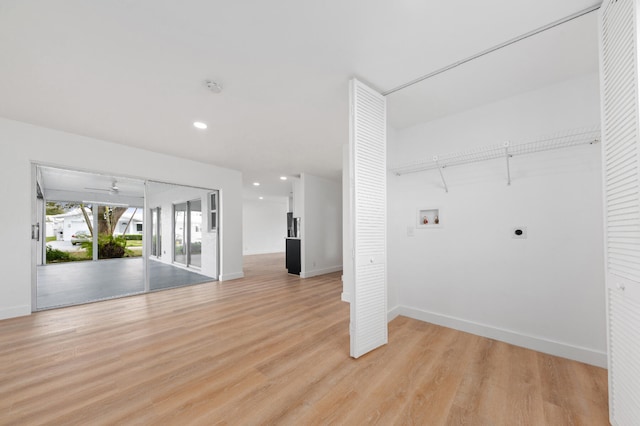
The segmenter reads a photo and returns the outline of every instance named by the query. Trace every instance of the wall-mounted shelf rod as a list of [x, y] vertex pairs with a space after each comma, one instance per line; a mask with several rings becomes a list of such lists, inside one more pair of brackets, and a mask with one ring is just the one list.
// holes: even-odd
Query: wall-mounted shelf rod
[[601, 6], [601, 2], [550, 23], [518, 36], [507, 41], [489, 48], [464, 59], [458, 61], [436, 70], [396, 87], [381, 93], [384, 97], [393, 93], [404, 89], [460, 66], [466, 63], [474, 60], [526, 39], [580, 17], [598, 10]]
[[507, 167], [507, 178], [509, 185], [511, 181], [509, 165], [510, 158], [515, 156], [588, 144], [598, 143], [601, 137], [599, 128], [595, 128], [570, 130], [551, 136], [523, 143], [513, 144], [509, 142], [497, 145], [492, 145], [458, 152], [436, 155], [430, 160], [414, 162], [390, 168], [389, 171], [399, 176], [406, 174], [436, 169], [440, 171], [441, 177], [446, 186], [442, 172], [445, 167], [455, 166], [506, 157]]

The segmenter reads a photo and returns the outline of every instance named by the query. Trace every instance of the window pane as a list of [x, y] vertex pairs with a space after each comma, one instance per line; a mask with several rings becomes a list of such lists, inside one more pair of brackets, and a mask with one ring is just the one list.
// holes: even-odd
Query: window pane
[[187, 206], [186, 202], [174, 205], [175, 216], [174, 220], [175, 224], [174, 232], [175, 236], [174, 241], [174, 261], [186, 265], [187, 260], [185, 247], [186, 239], [187, 226], [186, 222], [187, 218], [186, 214]]
[[157, 226], [158, 220], [158, 214], [157, 209], [151, 209], [151, 226], [152, 236], [151, 251], [151, 255], [158, 256], [157, 246], [158, 234], [158, 230]]

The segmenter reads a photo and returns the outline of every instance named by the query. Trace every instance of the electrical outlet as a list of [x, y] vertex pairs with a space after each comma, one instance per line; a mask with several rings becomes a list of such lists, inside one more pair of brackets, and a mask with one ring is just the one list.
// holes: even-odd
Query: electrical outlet
[[407, 237], [414, 237], [415, 235], [415, 228], [412, 226], [407, 226]]

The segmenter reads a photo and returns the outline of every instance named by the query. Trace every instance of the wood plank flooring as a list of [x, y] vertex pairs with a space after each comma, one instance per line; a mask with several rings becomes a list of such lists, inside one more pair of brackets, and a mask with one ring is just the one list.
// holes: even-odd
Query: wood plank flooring
[[251, 425], [256, 424], [311, 425], [315, 424], [514, 425], [608, 425], [607, 374], [602, 369], [399, 316], [389, 324], [389, 344], [355, 361], [349, 357], [349, 305], [340, 301], [341, 286], [340, 273], [305, 279], [285, 274], [283, 254], [245, 257], [245, 279], [200, 285], [38, 313], [26, 317], [0, 321], [0, 425], [203, 424]]

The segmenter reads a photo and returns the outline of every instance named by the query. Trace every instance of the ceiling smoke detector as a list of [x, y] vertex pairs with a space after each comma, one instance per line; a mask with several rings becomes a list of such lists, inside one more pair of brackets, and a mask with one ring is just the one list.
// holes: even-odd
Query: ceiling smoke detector
[[211, 80], [206, 80], [205, 82], [205, 86], [211, 91], [214, 93], [220, 93], [222, 90], [222, 86], [219, 84]]

